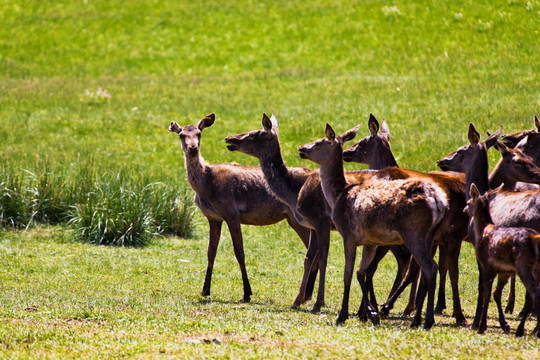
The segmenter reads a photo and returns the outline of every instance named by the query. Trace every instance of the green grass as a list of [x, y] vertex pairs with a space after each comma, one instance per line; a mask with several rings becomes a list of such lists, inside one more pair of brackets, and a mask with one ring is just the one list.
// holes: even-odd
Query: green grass
[[[95, 174], [101, 179], [120, 173], [135, 184], [163, 183], [167, 204], [194, 195], [188, 187], [178, 138], [167, 132], [169, 122], [194, 123], [209, 112], [216, 112], [216, 124], [202, 133], [202, 154], [207, 161], [255, 164], [255, 159], [225, 150], [224, 137], [260, 127], [262, 112], [275, 113], [280, 121], [280, 135], [285, 161], [292, 166], [315, 166], [297, 157], [296, 147], [323, 136], [326, 121], [339, 133], [367, 120], [369, 112], [389, 122], [393, 150], [400, 166], [424, 171], [436, 170], [436, 160], [465, 143], [468, 123], [473, 121], [483, 135], [503, 124], [508, 132], [533, 127], [532, 115], [540, 113], [540, 2], [515, 0], [438, 2], [428, 0], [383, 2], [326, 0], [302, 2], [276, 1], [183, 2], [167, 1], [26, 1], [0, 0], [0, 169], [10, 169], [0, 180], [0, 205], [11, 195], [31, 196], [35, 201], [10, 203], [12, 218], [27, 219], [39, 209], [55, 208], [58, 198], [74, 203], [88, 192], [85, 182]], [[244, 227], [246, 258], [255, 294], [252, 304], [240, 304], [241, 280], [226, 230], [219, 250], [210, 301], [199, 297], [206, 264], [206, 223], [199, 213], [192, 240], [156, 237], [144, 248], [112, 248], [74, 242], [73, 232], [52, 214], [43, 211], [36, 223], [60, 223], [51, 227], [38, 226], [22, 232], [0, 232], [0, 357], [339, 357], [531, 358], [538, 355], [538, 340], [502, 335], [491, 312], [489, 333], [483, 336], [451, 326], [451, 317], [437, 317], [433, 331], [409, 330], [408, 320], [395, 317], [377, 329], [351, 318], [343, 328], [334, 325], [342, 290], [342, 251], [340, 238], [333, 234], [327, 295], [328, 306], [320, 316], [289, 309], [299, 284], [304, 250], [294, 234], [284, 224], [267, 228]], [[465, 315], [472, 316], [476, 297], [476, 266], [470, 245], [464, 245], [460, 265]], [[383, 297], [393, 276], [393, 260], [384, 261], [376, 288]], [[64, 177], [91, 163], [87, 176], [80, 176], [74, 187]], [[166, 219], [167, 207], [156, 208], [157, 218]], [[21, 188], [35, 174], [29, 193]], [[101, 89], [111, 96], [90, 98]], [[493, 164], [499, 155], [491, 150], [490, 159]], [[351, 309], [358, 305], [358, 297], [351, 299]], [[359, 136], [369, 134], [364, 123]], [[361, 167], [347, 163], [348, 170]]]

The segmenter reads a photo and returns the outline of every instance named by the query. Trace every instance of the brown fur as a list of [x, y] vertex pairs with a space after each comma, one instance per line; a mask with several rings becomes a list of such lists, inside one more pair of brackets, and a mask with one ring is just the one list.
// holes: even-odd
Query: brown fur
[[307, 247], [309, 235], [308, 230], [298, 224], [289, 208], [276, 198], [267, 188], [262, 171], [259, 167], [252, 167], [235, 164], [210, 164], [203, 160], [199, 153], [201, 133], [204, 128], [211, 126], [216, 117], [212, 114], [201, 119], [197, 125], [187, 125], [182, 127], [173, 121], [168, 130], [179, 135], [184, 155], [188, 181], [195, 192], [195, 202], [203, 214], [207, 217], [209, 224], [208, 264], [203, 289], [201, 293], [204, 297], [210, 295], [211, 277], [223, 221], [227, 223], [234, 246], [234, 251], [241, 270], [244, 289], [244, 301], [249, 302], [252, 294], [245, 266], [242, 232], [240, 224], [261, 225], [270, 225], [286, 219]]
[[[498, 273], [504, 276], [516, 272], [533, 300], [535, 306], [537, 318], [537, 325], [535, 331], [540, 338], [538, 331], [540, 327], [540, 284], [536, 272], [540, 263], [540, 234], [532, 229], [520, 227], [502, 227], [494, 225], [490, 215], [489, 199], [494, 195], [490, 193], [481, 196], [477, 188], [472, 183], [470, 192], [471, 197], [465, 210], [471, 217], [474, 239], [476, 257], [480, 266], [484, 284], [482, 296], [482, 310], [479, 322], [478, 331], [483, 334], [487, 327], [487, 315], [493, 280]], [[500, 297], [494, 296], [497, 304], [500, 324], [505, 332], [509, 332], [510, 328], [506, 322], [500, 301]], [[522, 336], [524, 331], [524, 325], [530, 309], [530, 305], [524, 311], [523, 318], [516, 332], [516, 336]]]
[[[354, 184], [348, 184], [343, 171], [342, 154], [342, 144], [352, 139], [358, 131], [357, 127], [336, 138], [332, 128], [327, 124], [326, 138], [298, 148], [300, 156], [311, 160], [321, 165], [320, 176], [324, 195], [332, 210], [332, 220], [343, 238], [346, 264], [344, 277], [345, 287], [342, 305], [338, 319], [338, 323], [345, 321], [348, 316], [348, 305], [351, 282], [357, 245], [364, 245], [362, 263], [370, 263], [375, 251], [374, 245], [405, 244], [421, 267], [428, 294], [428, 302], [426, 315], [425, 328], [429, 328], [434, 324], [433, 307], [437, 267], [431, 256], [432, 240], [443, 218], [447, 205], [445, 197], [437, 186], [430, 182], [420, 179], [413, 179], [382, 181], [372, 173], [366, 173], [364, 180]], [[425, 292], [418, 295], [416, 316], [411, 325], [418, 326], [421, 321], [421, 313]], [[371, 311], [365, 282], [359, 278], [368, 312]]]
[[[470, 143], [441, 159], [438, 163], [443, 170], [466, 172], [466, 185], [469, 190], [472, 183], [476, 185], [481, 194], [485, 193], [489, 190], [487, 150], [496, 144], [503, 127], [483, 141], [480, 141], [480, 136], [473, 124], [470, 124], [468, 136]], [[490, 200], [490, 213], [495, 225], [511, 227], [530, 227], [540, 232], [540, 207], [534, 204], [540, 204], [540, 190], [523, 193], [518, 193], [501, 190]], [[520, 175], [524, 179], [534, 177], [538, 170], [528, 164], [517, 171], [512, 172]], [[474, 328], [478, 327], [480, 319], [482, 304], [482, 299], [479, 295], [475, 319], [473, 323]], [[499, 278], [496, 293], [499, 294], [509, 277]], [[479, 278], [479, 293], [482, 293], [483, 281]], [[506, 166], [516, 166], [520, 164], [509, 162]], [[508, 161], [513, 158], [503, 156], [503, 161]], [[505, 145], [497, 144], [498, 149]], [[532, 169], [533, 173], [525, 174]], [[513, 308], [513, 299], [510, 300]], [[469, 228], [469, 234], [473, 231]]]
[[[420, 178], [432, 181], [439, 185], [445, 192], [449, 200], [449, 208], [442, 223], [440, 235], [435, 241], [440, 247], [439, 267], [440, 275], [440, 284], [438, 300], [435, 312], [440, 314], [445, 307], [445, 289], [446, 271], [450, 268], [450, 276], [452, 285], [454, 305], [454, 316], [458, 324], [465, 324], [465, 318], [461, 309], [458, 280], [459, 276], [458, 260], [462, 239], [467, 239], [467, 229], [468, 217], [462, 210], [465, 204], [465, 180], [463, 175], [438, 172], [425, 173], [397, 168], [397, 164], [391, 150], [389, 142], [390, 134], [385, 120], [383, 119], [379, 134], [379, 124], [374, 116], [370, 114], [369, 125], [371, 135], [360, 140], [350, 148], [344, 151], [343, 156], [344, 160], [362, 163], [375, 164], [382, 167], [392, 166], [392, 168], [385, 169], [377, 176], [391, 179]], [[392, 294], [383, 307], [383, 312], [387, 313], [391, 308], [399, 295], [414, 278], [414, 271], [410, 271], [402, 287], [393, 288]], [[383, 249], [377, 249], [377, 254]], [[376, 255], [376, 259], [382, 259]]]

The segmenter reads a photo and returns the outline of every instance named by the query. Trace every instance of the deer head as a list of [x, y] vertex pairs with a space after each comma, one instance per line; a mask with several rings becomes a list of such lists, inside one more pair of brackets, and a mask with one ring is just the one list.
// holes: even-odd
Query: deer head
[[321, 165], [330, 161], [336, 161], [335, 155], [339, 154], [340, 159], [341, 157], [343, 144], [353, 139], [356, 135], [361, 124], [359, 124], [336, 138], [335, 132], [329, 124], [326, 124], [325, 137], [314, 142], [298, 147], [299, 155], [301, 158], [310, 160]]
[[389, 130], [385, 120], [383, 119], [380, 126], [376, 118], [371, 113], [368, 124], [371, 135], [368, 136], [360, 140], [354, 145], [343, 152], [343, 160], [349, 162], [355, 162], [370, 165], [370, 168], [375, 169], [380, 169], [389, 166], [398, 166], [391, 151], [389, 142], [390, 136]]
[[480, 141], [480, 135], [472, 123], [469, 124], [468, 138], [470, 143], [457, 149], [457, 150], [441, 159], [437, 163], [440, 168], [444, 171], [453, 171], [466, 173], [473, 165], [474, 160], [476, 159], [479, 153], [485, 153], [487, 157], [487, 150], [491, 147], [495, 145], [502, 130], [502, 125], [496, 132], [492, 134], [484, 141]]
[[502, 155], [502, 161], [499, 162], [492, 173], [494, 174], [499, 173], [504, 175], [504, 178], [513, 183], [520, 181], [522, 182], [540, 184], [540, 168], [534, 164], [532, 158], [526, 155], [520, 150], [517, 148], [513, 149], [509, 148], [503, 143], [498, 140], [494, 146]]
[[197, 125], [186, 125], [182, 127], [175, 122], [171, 122], [168, 130], [175, 133], [179, 135], [182, 145], [182, 150], [186, 156], [198, 156], [200, 148], [201, 133], [204, 128], [209, 127], [214, 124], [215, 118], [215, 114], [213, 113], [206, 116], [199, 121]]
[[257, 130], [227, 137], [224, 141], [228, 144], [227, 147], [230, 151], [238, 151], [254, 157], [260, 158], [263, 154], [268, 153], [270, 144], [279, 144], [278, 135], [278, 121], [273, 113], [270, 119], [266, 114], [263, 114], [262, 123], [262, 128]]
[[514, 148], [526, 137], [530, 135], [533, 137], [540, 138], [540, 121], [536, 115], [534, 117], [535, 127], [531, 130], [529, 130], [518, 132], [506, 134], [501, 136], [502, 141], [510, 148]]

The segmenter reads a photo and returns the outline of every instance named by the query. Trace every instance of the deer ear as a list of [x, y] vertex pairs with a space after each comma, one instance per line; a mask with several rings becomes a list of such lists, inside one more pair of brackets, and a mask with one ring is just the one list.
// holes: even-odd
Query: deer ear
[[501, 155], [505, 155], [505, 154], [509, 153], [509, 151], [505, 144], [501, 142], [498, 138], [494, 146], [501, 154]]
[[214, 124], [215, 118], [215, 114], [213, 113], [211, 113], [200, 120], [197, 126], [199, 129], [200, 130], [202, 131], [204, 128], [209, 127]]
[[473, 182], [470, 187], [470, 198], [473, 200], [477, 199], [480, 195], [479, 191], [475, 184]]
[[540, 131], [540, 120], [539, 120], [537, 115], [534, 116], [534, 117], [536, 129], [537, 133], [538, 132]]
[[347, 131], [338, 137], [339, 142], [342, 144], [343, 144], [351, 140], [356, 136], [361, 125], [361, 123], [354, 127], [354, 128]]
[[182, 128], [174, 121], [172, 121], [168, 129], [169, 132], [175, 132], [173, 133], [179, 134], [182, 130]]
[[334, 131], [331, 126], [327, 123], [326, 126], [325, 133], [326, 137], [332, 144], [336, 137], [336, 136]]
[[528, 141], [528, 137], [530, 137], [527, 135], [522, 139], [515, 145], [514, 149], [523, 149], [526, 145]]
[[498, 139], [503, 129], [502, 124], [499, 129], [494, 133], [489, 136], [484, 142], [486, 144], [487, 148], [489, 148], [495, 145], [495, 144], [498, 140]]
[[380, 127], [378, 122], [374, 115], [370, 113], [370, 116], [368, 121], [368, 125], [371, 135], [372, 136], [376, 136], [378, 132]]
[[262, 124], [264, 131], [268, 133], [271, 132], [273, 125], [273, 123], [271, 119], [264, 113], [263, 112]]
[[468, 138], [471, 145], [472, 146], [474, 147], [479, 143], [480, 139], [480, 135], [471, 122], [469, 125]]
[[381, 135], [382, 135], [386, 136], [389, 141], [390, 139], [390, 135], [389, 128], [385, 119], [383, 118], [381, 122], [381, 130], [380, 128]]

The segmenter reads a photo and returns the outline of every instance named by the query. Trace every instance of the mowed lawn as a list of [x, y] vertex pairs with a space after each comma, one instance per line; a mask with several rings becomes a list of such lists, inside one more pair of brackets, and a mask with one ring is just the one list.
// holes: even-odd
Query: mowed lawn
[[[436, 170], [436, 160], [466, 143], [468, 122], [473, 122], [483, 137], [504, 124], [504, 133], [532, 128], [534, 114], [540, 114], [540, 1], [367, 1], [349, 2], [333, 0], [299, 2], [277, 1], [182, 2], [178, 1], [0, 1], [0, 166], [23, 176], [45, 169], [53, 174], [81, 166], [91, 166], [96, 174], [120, 173], [131, 178], [175, 185], [180, 193], [189, 190], [178, 136], [166, 132], [170, 121], [189, 124], [214, 111], [217, 122], [202, 133], [202, 156], [211, 163], [232, 161], [255, 165], [256, 159], [226, 151], [224, 137], [261, 127], [262, 112], [275, 113], [279, 120], [282, 151], [287, 165], [315, 167], [297, 156], [296, 147], [323, 136], [326, 122], [340, 133], [362, 122], [358, 137], [366, 136], [369, 112], [388, 121], [394, 153], [401, 167], [424, 171]], [[247, 268], [254, 294], [250, 304], [242, 304], [242, 281], [228, 232], [224, 226], [214, 272], [211, 298], [200, 297], [205, 270], [208, 229], [205, 218], [197, 211], [193, 238], [155, 237], [149, 246], [132, 248], [89, 245], [79, 241], [69, 226], [33, 223], [16, 231], [7, 227], [0, 232], [0, 358], [442, 358], [539, 358], [540, 341], [530, 335], [519, 339], [500, 331], [492, 302], [487, 334], [481, 336], [468, 328], [454, 326], [449, 285], [447, 291], [448, 308], [430, 331], [409, 328], [410, 318], [401, 317], [406, 295], [378, 328], [353, 316], [342, 326], [335, 325], [343, 288], [343, 245], [337, 233], [332, 234], [325, 306], [320, 314], [310, 314], [312, 301], [296, 311], [290, 308], [299, 287], [305, 250], [297, 236], [285, 223], [266, 227], [243, 226]], [[461, 302], [470, 323], [475, 310], [478, 274], [472, 246], [464, 243], [460, 260]], [[379, 266], [375, 287], [381, 301], [386, 298], [395, 274], [395, 261], [389, 256]], [[523, 286], [518, 284], [517, 309], [508, 318], [514, 331], [524, 296]], [[354, 282], [349, 309], [354, 313], [360, 302], [360, 287]], [[494, 150], [489, 150], [492, 166], [500, 155]], [[529, 333], [537, 320], [531, 317], [526, 327]], [[347, 169], [366, 168], [356, 164], [346, 164]]]

